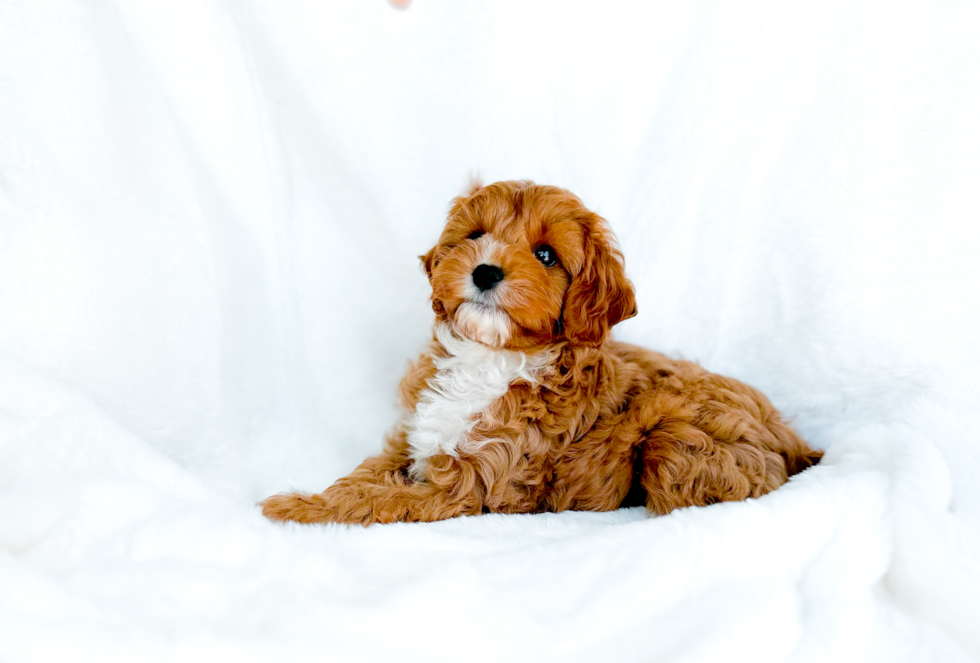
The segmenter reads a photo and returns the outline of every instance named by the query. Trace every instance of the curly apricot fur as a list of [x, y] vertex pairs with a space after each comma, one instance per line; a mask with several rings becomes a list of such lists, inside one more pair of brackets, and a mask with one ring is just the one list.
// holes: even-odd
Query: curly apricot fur
[[[522, 513], [569, 510], [613, 510], [625, 504], [645, 504], [650, 513], [665, 514], [677, 508], [758, 497], [784, 484], [789, 477], [818, 462], [823, 453], [809, 448], [760, 392], [736, 380], [709, 373], [697, 365], [608, 339], [609, 328], [636, 312], [633, 290], [605, 222], [566, 190], [523, 182], [503, 182], [479, 188], [455, 200], [439, 243], [421, 259], [433, 286], [433, 306], [438, 322], [454, 324], [454, 313], [465, 300], [465, 279], [477, 258], [464, 240], [475, 230], [494, 234], [494, 260], [503, 266], [513, 284], [497, 299], [511, 329], [499, 349], [550, 353], [555, 358], [531, 380], [519, 378], [490, 407], [472, 415], [469, 442], [454, 455], [440, 454], [428, 458], [423, 481], [410, 479], [411, 454], [404, 421], [388, 437], [383, 454], [368, 459], [321, 494], [278, 494], [262, 502], [263, 514], [276, 520], [362, 524], [437, 520], [483, 512]], [[409, 419], [447, 351], [435, 338], [430, 347], [410, 368], [399, 388], [399, 399]], [[527, 257], [542, 242], [554, 247], [562, 261], [556, 268], [542, 269]]]

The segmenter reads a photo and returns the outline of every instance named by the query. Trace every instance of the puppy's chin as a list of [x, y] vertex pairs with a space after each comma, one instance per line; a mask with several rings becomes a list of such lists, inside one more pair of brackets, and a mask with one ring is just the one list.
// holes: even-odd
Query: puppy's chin
[[494, 306], [465, 301], [455, 311], [452, 317], [452, 324], [456, 332], [462, 336], [496, 349], [502, 348], [510, 341], [512, 334], [512, 324], [508, 315], [502, 310]]

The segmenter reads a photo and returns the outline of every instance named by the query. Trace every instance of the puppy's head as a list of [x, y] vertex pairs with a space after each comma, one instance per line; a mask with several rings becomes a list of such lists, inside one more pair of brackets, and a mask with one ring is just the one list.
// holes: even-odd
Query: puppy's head
[[507, 181], [480, 187], [453, 201], [446, 226], [436, 246], [421, 258], [433, 289], [432, 304], [438, 318], [446, 321], [460, 335], [492, 347], [526, 350], [564, 340], [573, 344], [597, 346], [602, 343], [610, 327], [636, 313], [633, 289], [624, 272], [622, 258], [603, 219], [588, 210], [576, 196], [558, 187], [536, 185], [530, 182]]

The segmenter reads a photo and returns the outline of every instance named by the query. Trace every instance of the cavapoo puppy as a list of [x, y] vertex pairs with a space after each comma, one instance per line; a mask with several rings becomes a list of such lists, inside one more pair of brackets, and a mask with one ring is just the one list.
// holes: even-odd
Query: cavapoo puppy
[[609, 339], [610, 327], [636, 314], [633, 290], [607, 224], [567, 190], [523, 181], [506, 181], [478, 188], [453, 202], [441, 239], [421, 260], [432, 287], [432, 304], [436, 317], [432, 342], [401, 382], [399, 394], [405, 415], [388, 438], [383, 453], [366, 461], [320, 494], [277, 494], [262, 502], [263, 514], [277, 520], [370, 524], [403, 521], [431, 521], [484, 512], [524, 513], [572, 509], [603, 511], [640, 503], [657, 515], [680, 507], [759, 497], [821, 459], [783, 420], [763, 394], [736, 380], [707, 372], [695, 364]]

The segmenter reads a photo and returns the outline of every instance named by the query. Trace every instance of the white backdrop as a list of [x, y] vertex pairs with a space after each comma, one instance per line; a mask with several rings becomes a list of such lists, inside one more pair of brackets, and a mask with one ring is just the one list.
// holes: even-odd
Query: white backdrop
[[[524, 660], [958, 660], [980, 655], [975, 615], [980, 611], [980, 446], [976, 433], [980, 260], [980, 5], [971, 2], [661, 3], [416, 2], [404, 13], [381, 2], [0, 2], [0, 659], [53, 657], [141, 659], [310, 656], [338, 660]], [[618, 337], [696, 361], [764, 389], [814, 445], [829, 450], [825, 463], [761, 500], [646, 519], [642, 512], [478, 517], [433, 524], [356, 529], [273, 525], [262, 520], [253, 503], [285, 488], [321, 490], [377, 449], [395, 418], [394, 386], [429, 334], [428, 287], [416, 258], [436, 241], [448, 206], [474, 172], [486, 180], [528, 178], [569, 188], [608, 220], [620, 239], [640, 314], [618, 328]]]

